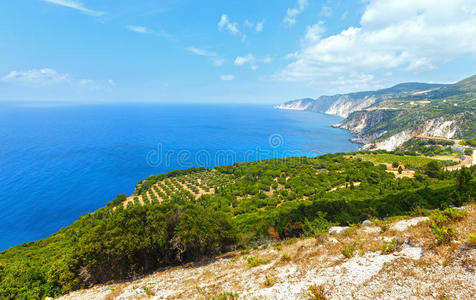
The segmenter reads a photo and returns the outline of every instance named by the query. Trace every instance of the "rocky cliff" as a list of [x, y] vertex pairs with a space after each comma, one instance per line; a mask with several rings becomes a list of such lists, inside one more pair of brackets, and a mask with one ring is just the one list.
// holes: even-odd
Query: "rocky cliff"
[[302, 110], [336, 115], [346, 118], [334, 127], [350, 130], [355, 136], [351, 141], [363, 144], [362, 149], [378, 149], [393, 150], [415, 136], [423, 136], [453, 138], [474, 138], [476, 134], [476, 75], [454, 84], [449, 85], [417, 83], [403, 83], [390, 88], [380, 90], [336, 95], [332, 96], [322, 96], [316, 99], [309, 98], [285, 102], [277, 108], [284, 109]]

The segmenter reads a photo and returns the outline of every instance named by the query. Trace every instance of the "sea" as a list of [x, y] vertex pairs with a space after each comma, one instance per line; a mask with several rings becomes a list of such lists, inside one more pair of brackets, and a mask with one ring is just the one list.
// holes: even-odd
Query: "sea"
[[350, 142], [351, 134], [346, 131], [330, 127], [340, 121], [341, 117], [301, 111], [279, 110], [270, 105], [219, 104], [100, 104], [17, 103], [0, 103], [0, 251], [19, 244], [44, 238], [72, 223], [82, 215], [100, 208], [120, 194], [130, 195], [139, 181], [149, 176], [180, 168], [199, 167], [211, 168], [217, 165], [227, 165], [238, 162], [295, 156], [315, 156], [327, 153], [356, 151], [359, 146]]

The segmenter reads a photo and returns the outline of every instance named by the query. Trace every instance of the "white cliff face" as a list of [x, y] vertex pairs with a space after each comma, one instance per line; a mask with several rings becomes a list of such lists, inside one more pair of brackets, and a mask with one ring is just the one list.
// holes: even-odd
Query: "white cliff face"
[[428, 136], [441, 137], [448, 138], [452, 138], [456, 135], [459, 130], [458, 126], [457, 126], [455, 121], [446, 121], [441, 118], [437, 118], [426, 121], [422, 127], [421, 135]]
[[375, 97], [365, 97], [363, 100], [359, 99], [359, 101], [353, 101], [348, 95], [343, 95], [336, 100], [324, 113], [336, 115], [347, 118], [352, 112], [362, 110], [372, 105], [376, 102], [377, 98]]
[[372, 144], [367, 144], [361, 149], [366, 150], [371, 149], [393, 151], [404, 143], [411, 139], [416, 133], [422, 136], [437, 137], [452, 138], [460, 131], [455, 121], [446, 121], [442, 118], [440, 118], [427, 120], [421, 127], [420, 133], [416, 131], [418, 130], [408, 129], [398, 133], [382, 141]]
[[382, 141], [378, 142], [374, 144], [367, 144], [361, 148], [363, 149], [361, 150], [367, 150], [371, 149], [376, 150], [381, 150], [392, 151], [406, 142], [412, 138], [413, 138], [412, 130], [408, 129], [408, 130], [403, 131], [396, 134]]

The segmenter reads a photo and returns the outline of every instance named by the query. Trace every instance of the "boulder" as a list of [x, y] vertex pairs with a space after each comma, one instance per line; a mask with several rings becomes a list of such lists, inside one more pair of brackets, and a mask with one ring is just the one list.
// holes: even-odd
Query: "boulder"
[[333, 226], [335, 227], [331, 227], [328, 232], [330, 234], [328, 235], [340, 234], [344, 232], [350, 228], [351, 227], [345, 226]]
[[372, 226], [374, 223], [371, 221], [367, 219], [368, 220], [364, 220], [362, 223], [362, 226]]

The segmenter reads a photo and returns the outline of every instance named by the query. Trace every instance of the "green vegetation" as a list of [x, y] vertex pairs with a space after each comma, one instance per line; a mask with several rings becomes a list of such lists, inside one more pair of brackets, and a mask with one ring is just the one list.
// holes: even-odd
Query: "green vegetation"
[[356, 157], [366, 161], [372, 162], [376, 164], [393, 164], [397, 165], [393, 168], [397, 168], [400, 165], [402, 165], [409, 169], [420, 168], [426, 165], [432, 161], [434, 161], [433, 159], [425, 157], [412, 155], [401, 155], [389, 153], [369, 152], [367, 153], [357, 154]]
[[254, 255], [247, 258], [247, 263], [249, 267], [255, 267], [266, 263], [266, 261], [258, 255]]
[[440, 244], [448, 244], [452, 239], [456, 237], [454, 226], [450, 226], [451, 223], [461, 220], [466, 214], [466, 211], [462, 209], [457, 209], [449, 208], [442, 211], [440, 210], [435, 210], [430, 216], [430, 226], [435, 237]]
[[467, 238], [466, 243], [470, 245], [476, 245], [476, 232], [472, 233], [470, 233]]
[[406, 152], [404, 154], [413, 155], [434, 156], [439, 155], [450, 155], [457, 154], [457, 152], [453, 151], [451, 147], [454, 145], [454, 141], [436, 140], [414, 138], [404, 143], [398, 150]]
[[354, 251], [358, 249], [357, 248], [355, 245], [344, 245], [344, 247], [340, 249], [343, 256], [347, 258], [350, 258], [354, 256]]
[[[132, 200], [125, 210], [121, 204], [127, 197], [121, 195], [96, 212], [82, 216], [76, 222], [45, 239], [16, 246], [0, 253], [0, 299], [38, 299], [62, 294], [98, 283], [128, 278], [151, 272], [160, 267], [176, 265], [240, 248], [245, 249], [277, 240], [302, 236], [319, 236], [331, 226], [356, 224], [366, 220], [409, 214], [416, 210], [444, 208], [474, 199], [476, 192], [475, 167], [451, 173], [442, 170], [440, 166], [427, 167], [431, 159], [382, 153], [376, 154], [330, 154], [314, 158], [274, 159], [219, 167], [209, 170], [195, 168], [151, 176], [138, 184], [133, 198], [142, 196], [146, 205], [134, 205]], [[403, 165], [410, 162], [421, 167], [421, 174], [415, 178], [397, 178], [379, 164], [380, 158]], [[159, 203], [152, 196], [157, 187], [166, 195]], [[248, 258], [250, 267], [263, 262], [262, 258], [253, 256]], [[211, 191], [199, 196], [183, 186], [192, 186], [201, 191]], [[367, 160], [368, 156], [374, 158], [375, 164]]]
[[466, 146], [465, 145], [473, 147], [476, 147], [476, 140], [472, 139], [465, 139], [467, 140], [462, 140], [460, 141], [460, 145]]
[[395, 239], [396, 238], [392, 238], [392, 240], [388, 242], [387, 241], [383, 241], [382, 249], [382, 253], [385, 254], [389, 254], [394, 252], [397, 248], [397, 243]]
[[[425, 131], [423, 125], [437, 125], [449, 120], [458, 127], [455, 138], [474, 139], [476, 135], [476, 74], [455, 84], [426, 88], [418, 93], [414, 93], [409, 88], [397, 89], [398, 86], [392, 88], [374, 92], [365, 92], [369, 95], [372, 95], [378, 99], [375, 104], [365, 111], [355, 111], [344, 122], [344, 127], [352, 128], [352, 124], [356, 124], [365, 117], [366, 120], [374, 120], [358, 135], [363, 136], [378, 136], [377, 141], [384, 140], [396, 134], [406, 131], [413, 132], [418, 134]], [[427, 155], [432, 155], [444, 150], [444, 145], [434, 145], [439, 147], [416, 144], [407, 145], [408, 150]], [[379, 95], [380, 91], [393, 91], [385, 96]]]
[[327, 298], [327, 293], [324, 285], [311, 285], [309, 288], [309, 296], [310, 296], [312, 300], [326, 300]]
[[207, 299], [214, 300], [235, 300], [239, 298], [239, 294], [238, 293], [230, 292], [222, 292], [221, 294], [215, 297], [211, 297]]

